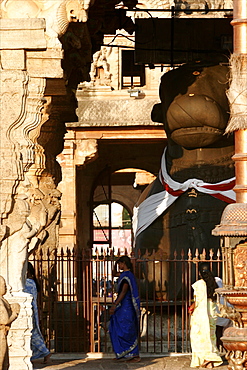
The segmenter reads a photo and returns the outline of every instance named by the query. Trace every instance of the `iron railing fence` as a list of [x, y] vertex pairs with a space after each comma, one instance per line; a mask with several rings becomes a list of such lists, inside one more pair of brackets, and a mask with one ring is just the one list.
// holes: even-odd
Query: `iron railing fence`
[[[50, 350], [56, 352], [98, 352], [111, 353], [112, 349], [108, 331], [109, 309], [116, 296], [116, 281], [112, 276], [113, 265], [119, 256], [119, 252], [113, 250], [109, 253], [97, 250], [94, 256], [90, 251], [65, 250], [59, 249], [52, 252], [42, 253], [35, 253], [28, 259], [35, 267], [37, 277], [41, 284], [41, 293], [39, 297], [40, 324], [43, 335]], [[221, 251], [204, 251], [200, 254], [197, 249], [193, 255], [190, 250], [186, 254], [184, 250], [179, 256], [175, 251], [170, 258], [158, 258], [156, 253], [147, 253], [143, 256], [131, 254], [131, 258], [140, 293], [141, 302], [140, 345], [141, 352], [152, 353], [186, 353], [190, 352], [188, 307], [191, 303], [191, 299], [193, 294], [191, 285], [198, 277], [198, 266], [199, 262], [207, 261], [216, 276], [221, 276]]]

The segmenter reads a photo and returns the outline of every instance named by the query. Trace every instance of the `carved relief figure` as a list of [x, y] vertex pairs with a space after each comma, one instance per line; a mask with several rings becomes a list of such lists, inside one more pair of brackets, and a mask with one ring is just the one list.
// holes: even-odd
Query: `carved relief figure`
[[[200, 254], [202, 249], [219, 248], [219, 240], [210, 234], [212, 230], [220, 221], [222, 212], [226, 205], [235, 201], [234, 184], [234, 164], [231, 158], [234, 153], [233, 137], [223, 135], [228, 121], [229, 107], [226, 92], [228, 88], [228, 67], [209, 62], [196, 62], [186, 64], [163, 75], [160, 87], [160, 95], [161, 103], [154, 106], [152, 113], [153, 122], [163, 122], [168, 140], [162, 159], [159, 177], [144, 191], [134, 210], [134, 218], [133, 222], [136, 241], [136, 250], [140, 249], [143, 256], [146, 249], [168, 256], [176, 250], [179, 254], [182, 249], [187, 250], [191, 249], [192, 255], [198, 247]], [[156, 288], [165, 298], [168, 279], [174, 279], [164, 264], [163, 269], [163, 282], [156, 281]], [[146, 272], [146, 277], [152, 283], [153, 277], [151, 272]]]
[[16, 194], [13, 210], [9, 216], [7, 227], [9, 231], [7, 235], [8, 237], [2, 241], [0, 259], [0, 269], [1, 271], [7, 279], [7, 283], [9, 284], [13, 291], [22, 291], [24, 285], [29, 241], [37, 234], [38, 230], [37, 225], [32, 225], [28, 218], [30, 212], [30, 208], [25, 194]]
[[30, 213], [28, 217], [28, 218], [31, 223], [37, 230], [37, 235], [41, 241], [45, 238], [46, 233], [42, 232], [46, 225], [47, 224], [48, 212], [43, 201], [43, 200], [45, 196], [38, 188], [33, 188], [33, 187], [29, 189], [29, 196], [28, 200], [30, 205]]
[[225, 357], [228, 361], [229, 363], [227, 369], [230, 370], [241, 370], [245, 369], [244, 364], [247, 358], [247, 354], [246, 351], [243, 352], [239, 350], [235, 350], [237, 351], [231, 351], [226, 354]]
[[[112, 49], [113, 48], [105, 47], [101, 47], [101, 49], [94, 54], [93, 57], [93, 61], [91, 65], [90, 77], [93, 84], [93, 85], [97, 85], [110, 86], [111, 82], [110, 64], [108, 63], [107, 59], [111, 53]], [[103, 74], [99, 72], [103, 70]]]
[[238, 245], [236, 249], [234, 251], [234, 255], [235, 263], [234, 261], [235, 279], [235, 286], [238, 287], [242, 287], [246, 286], [247, 282], [247, 261], [246, 263], [247, 256], [246, 245], [245, 247]]
[[58, 239], [59, 229], [61, 214], [61, 205], [60, 201], [62, 194], [57, 188], [52, 177], [50, 176], [43, 176], [40, 181], [40, 189], [44, 195], [44, 199], [43, 201], [45, 206], [47, 210], [47, 221], [45, 227], [47, 233], [47, 237], [42, 246], [42, 248], [48, 247], [51, 251], [58, 247]]
[[6, 294], [7, 290], [5, 279], [0, 275], [0, 370], [7, 370], [9, 367], [8, 346], [7, 341], [7, 336], [12, 322], [17, 318], [20, 311], [20, 305], [16, 303], [10, 304], [8, 302], [3, 296]]

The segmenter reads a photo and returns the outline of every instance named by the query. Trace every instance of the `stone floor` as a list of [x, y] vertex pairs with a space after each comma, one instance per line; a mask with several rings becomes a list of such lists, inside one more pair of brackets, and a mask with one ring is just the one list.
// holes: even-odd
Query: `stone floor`
[[[151, 370], [191, 370], [190, 365], [190, 355], [178, 355], [162, 356], [164, 357], [156, 356], [148, 357], [143, 354], [139, 363], [130, 363], [122, 361], [114, 361], [113, 358], [108, 357], [108, 358], [98, 356], [97, 358], [92, 358], [94, 357], [84, 355], [75, 357], [72, 353], [65, 355], [52, 355], [50, 364], [43, 364], [41, 360], [35, 360], [33, 363], [33, 369], [58, 370], [126, 370], [130, 369]], [[216, 368], [220, 370], [227, 370], [227, 363], [225, 360], [223, 364]]]

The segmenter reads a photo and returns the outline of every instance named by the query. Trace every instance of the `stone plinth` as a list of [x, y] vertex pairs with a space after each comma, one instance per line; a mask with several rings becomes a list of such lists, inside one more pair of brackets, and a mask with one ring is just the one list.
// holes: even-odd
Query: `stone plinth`
[[32, 364], [30, 360], [31, 356], [32, 356], [31, 345], [32, 315], [32, 306], [31, 308], [32, 296], [29, 294], [20, 292], [13, 295], [7, 294], [5, 297], [10, 304], [15, 303], [19, 303], [21, 307], [20, 312], [18, 317], [12, 324], [7, 339], [8, 341], [10, 364], [9, 370], [32, 370], [33, 368]]

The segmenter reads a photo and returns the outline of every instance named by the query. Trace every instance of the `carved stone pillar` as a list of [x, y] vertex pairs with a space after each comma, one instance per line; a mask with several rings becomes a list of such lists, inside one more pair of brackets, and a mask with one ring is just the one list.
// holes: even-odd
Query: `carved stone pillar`
[[2, 19], [0, 33], [1, 41], [1, 104], [0, 127], [1, 132], [0, 155], [0, 191], [1, 233], [0, 260], [0, 272], [4, 277], [8, 286], [8, 301], [12, 303], [16, 302], [20, 304], [21, 308], [20, 314], [11, 329], [8, 338], [10, 358], [10, 370], [18, 369], [23, 370], [32, 369], [30, 343], [32, 320], [31, 297], [22, 292], [25, 266], [27, 255], [28, 245], [36, 232], [36, 227], [29, 222], [28, 217], [30, 210], [24, 185], [21, 190], [17, 191], [19, 185], [24, 184], [25, 174], [35, 161], [35, 143], [30, 138], [29, 133], [38, 127], [41, 121], [42, 100], [45, 87], [45, 78], [41, 76], [33, 76], [28, 73], [27, 68], [26, 49], [43, 49], [47, 46], [44, 33], [46, 23], [41, 19], [18, 19], [14, 20]]
[[[18, 302], [21, 306], [20, 315], [12, 326], [8, 337], [10, 357], [10, 370], [32, 370], [30, 343], [32, 320], [31, 297], [23, 292], [23, 287], [25, 280], [27, 257], [32, 248], [36, 248], [44, 241], [44, 237], [49, 233], [50, 239], [54, 239], [52, 234], [59, 233], [51, 225], [54, 220], [57, 226], [57, 219], [60, 214], [60, 207], [59, 200], [62, 194], [55, 188], [60, 179], [60, 167], [54, 158], [63, 149], [64, 122], [69, 116], [68, 111], [74, 112], [74, 108], [68, 108], [67, 94], [62, 77], [61, 60], [62, 56], [61, 45], [51, 49], [46, 49], [47, 43], [45, 32], [46, 25], [44, 19], [1, 19], [0, 37], [1, 67], [0, 86], [1, 90], [0, 143], [0, 274], [5, 278], [8, 288], [8, 302]], [[44, 186], [43, 176], [52, 180], [52, 188]], [[73, 114], [69, 118], [75, 119]], [[60, 115], [55, 114], [60, 110]]]

